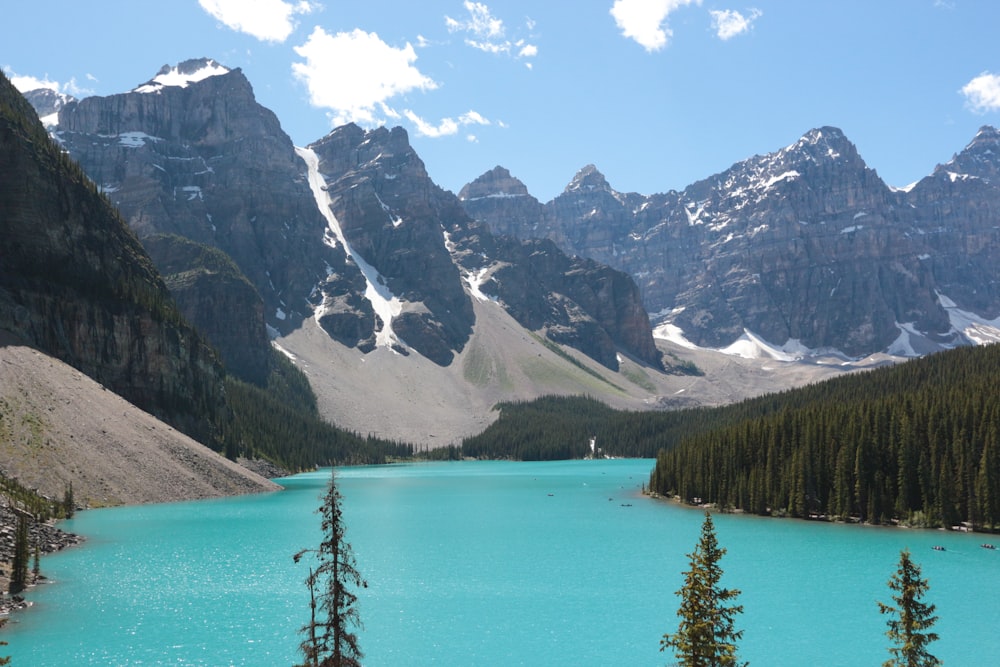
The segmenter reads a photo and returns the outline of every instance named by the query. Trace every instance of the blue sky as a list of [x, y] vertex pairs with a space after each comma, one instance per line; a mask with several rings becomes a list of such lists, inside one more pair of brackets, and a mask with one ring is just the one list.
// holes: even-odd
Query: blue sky
[[781, 149], [815, 126], [832, 125], [841, 128], [888, 184], [902, 187], [926, 175], [968, 143], [982, 124], [1000, 125], [1000, 3], [990, 0], [549, 0], [419, 0], [116, 0], [27, 2], [19, 0], [4, 7], [4, 38], [0, 46], [0, 67], [24, 89], [33, 79], [77, 96], [122, 93], [150, 79], [162, 65], [203, 56], [242, 70], [253, 85], [259, 102], [273, 110], [296, 145], [309, 144], [343, 121], [404, 126], [434, 181], [453, 191], [498, 164], [506, 167], [543, 202], [557, 196], [582, 166], [595, 163], [615, 189], [649, 194], [682, 188], [750, 156]]

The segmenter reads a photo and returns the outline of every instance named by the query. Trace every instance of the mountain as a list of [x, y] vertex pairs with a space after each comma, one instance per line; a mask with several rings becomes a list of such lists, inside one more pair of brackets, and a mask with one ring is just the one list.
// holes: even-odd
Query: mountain
[[264, 299], [268, 325], [285, 332], [304, 316], [304, 300], [323, 274], [323, 266], [344, 263], [322, 240], [325, 223], [313, 203], [300, 159], [273, 113], [256, 103], [251, 86], [240, 70], [230, 70], [207, 58], [163, 67], [153, 79], [127, 93], [70, 102], [59, 110], [58, 123], [53, 129], [59, 142], [111, 199], [140, 239], [155, 234], [173, 234], [220, 249], [232, 258]]
[[[221, 363], [209, 345], [184, 321], [139, 241], [80, 168], [50, 139], [29, 103], [0, 75], [0, 354], [0, 434], [4, 443], [0, 467], [54, 497], [69, 483], [79, 483], [79, 499], [101, 503], [190, 497], [274, 488], [265, 480], [234, 465], [174, 429], [211, 444], [219, 444], [217, 427], [227, 416]], [[123, 476], [135, 478], [127, 491], [118, 483]]]
[[[476, 270], [507, 271], [507, 287], [490, 288], [488, 275], [480, 280], [525, 327], [577, 349], [616, 371], [619, 351], [656, 368], [660, 363], [644, 311], [628, 278], [567, 258], [553, 245], [543, 249], [554, 261], [535, 261], [526, 271], [538, 279], [519, 284], [509, 275], [522, 271], [515, 263], [537, 256], [540, 248], [497, 242], [488, 228], [475, 227], [455, 196], [434, 184], [401, 128], [364, 131], [353, 125], [338, 128], [307, 148], [295, 148], [272, 113], [255, 102], [251, 86], [240, 70], [231, 70], [208, 58], [163, 67], [153, 79], [124, 94], [68, 102], [59, 112], [53, 135], [110, 197], [142, 240], [166, 233], [217, 248], [229, 256], [263, 298], [265, 321], [273, 336], [288, 335], [311, 316], [333, 340], [367, 354], [382, 346], [404, 355], [414, 352], [445, 367], [465, 348], [476, 322], [468, 265], [470, 257], [501, 249], [506, 255], [477, 262]], [[234, 342], [208, 335], [228, 359]]]
[[[469, 339], [476, 321], [471, 301], [478, 296], [494, 299], [529, 331], [543, 331], [550, 340], [573, 347], [612, 370], [618, 370], [617, 349], [657, 368], [660, 362], [636, 288], [625, 275], [594, 263], [566, 256], [553, 245], [493, 235], [485, 226], [473, 224], [454, 195], [434, 185], [402, 128], [363, 131], [353, 124], [336, 129], [306, 150], [317, 157], [323, 182], [321, 206], [328, 200], [337, 235], [348, 248], [348, 254], [362, 267], [369, 285], [380, 283], [386, 292], [382, 299], [396, 300], [390, 313], [380, 307], [381, 335], [405, 341], [424, 356], [441, 365], [448, 365]], [[329, 304], [323, 304], [322, 322], [329, 321]]]
[[50, 141], [29, 104], [3, 79], [3, 133], [0, 137], [0, 218], [5, 226], [0, 241], [0, 327], [75, 367], [143, 409], [174, 423], [178, 428], [206, 442], [212, 442], [219, 412], [223, 409], [222, 367], [215, 354], [179, 315], [163, 282], [137, 239], [78, 167]]
[[745, 339], [761, 339], [797, 355], [833, 350], [855, 358], [878, 352], [914, 355], [986, 338], [997, 340], [1000, 299], [997, 258], [1000, 245], [993, 223], [1000, 197], [995, 175], [1000, 156], [996, 149], [997, 131], [985, 127], [965, 150], [909, 190], [891, 189], [864, 163], [857, 150], [838, 128], [824, 127], [808, 131], [800, 140], [774, 153], [748, 159], [682, 190], [647, 196], [616, 191], [592, 164], [582, 169], [560, 195], [542, 206], [536, 203], [520, 182], [498, 167], [465, 186], [459, 196], [470, 215], [495, 230], [526, 238], [550, 238], [568, 253], [592, 258], [630, 274], [639, 285], [646, 310], [653, 314], [654, 323], [697, 346], [724, 348]]

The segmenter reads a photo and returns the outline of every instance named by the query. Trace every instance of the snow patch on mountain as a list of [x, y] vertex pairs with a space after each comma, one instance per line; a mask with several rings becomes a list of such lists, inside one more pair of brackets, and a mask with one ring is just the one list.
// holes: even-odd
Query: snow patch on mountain
[[671, 342], [679, 346], [689, 349], [698, 349], [700, 348], [686, 338], [682, 329], [671, 323], [663, 323], [653, 329], [653, 334], [654, 338]]
[[230, 73], [229, 69], [213, 60], [208, 59], [201, 61], [189, 61], [173, 67], [165, 67], [150, 81], [136, 88], [130, 92], [141, 93], [158, 93], [165, 87], [179, 87], [184, 88], [193, 83], [201, 81], [210, 77]]
[[791, 339], [783, 346], [779, 347], [766, 341], [748, 330], [744, 329], [744, 334], [738, 339], [728, 346], [718, 351], [728, 355], [736, 356], [746, 359], [754, 359], [769, 358], [779, 361], [796, 361], [801, 359], [810, 351], [797, 340]]
[[780, 347], [745, 329], [742, 336], [726, 347], [717, 349], [700, 347], [686, 338], [683, 330], [668, 321], [656, 327], [653, 331], [654, 338], [668, 341], [685, 348], [695, 350], [704, 349], [746, 359], [771, 359], [784, 362], [800, 361], [812, 357], [826, 356], [847, 357], [836, 350], [818, 350], [809, 348], [796, 339], [790, 339]]
[[[393, 319], [402, 312], [402, 301], [391, 293], [377, 269], [356, 253], [346, 239], [339, 223], [332, 211], [326, 182], [319, 170], [319, 158], [312, 149], [296, 147], [295, 151], [307, 166], [309, 184], [319, 210], [327, 221], [329, 230], [359, 268], [366, 279], [365, 298], [369, 300], [377, 316], [381, 319], [382, 327], [376, 334], [376, 346], [391, 348], [402, 343], [395, 334], [392, 328]], [[314, 313], [317, 320], [323, 315], [321, 307]]]
[[498, 303], [497, 297], [487, 295], [481, 289], [483, 284], [490, 279], [490, 267], [485, 267], [474, 273], [472, 272], [465, 273], [463, 277], [469, 287], [470, 294], [478, 301]]
[[982, 345], [1000, 342], [1000, 317], [990, 320], [981, 317], [973, 313], [959, 309], [954, 301], [944, 295], [938, 293], [939, 302], [948, 314], [953, 330], [961, 335], [973, 344]]
[[963, 344], [984, 345], [1000, 342], [1000, 317], [990, 320], [959, 308], [948, 296], [938, 293], [938, 302], [947, 313], [951, 326], [952, 342], [943, 343], [929, 338], [926, 333], [917, 330], [914, 323], [895, 323], [901, 333], [886, 351], [890, 355], [906, 357], [917, 357], [940, 350], [953, 348]]

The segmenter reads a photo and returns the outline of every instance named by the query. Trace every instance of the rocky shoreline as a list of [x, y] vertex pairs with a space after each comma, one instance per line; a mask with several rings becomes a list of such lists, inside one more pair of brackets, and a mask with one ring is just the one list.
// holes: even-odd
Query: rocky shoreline
[[[7, 593], [14, 554], [17, 516], [9, 506], [3, 505], [0, 509], [0, 586], [4, 592], [0, 599], [0, 616], [5, 616], [16, 610], [25, 608], [29, 604], [19, 595], [11, 595]], [[57, 552], [84, 542], [84, 537], [61, 530], [51, 522], [34, 523], [30, 528], [29, 543], [37, 546], [41, 555]], [[31, 583], [36, 584], [46, 580], [43, 575]], [[29, 574], [29, 578], [33, 578], [33, 574]]]

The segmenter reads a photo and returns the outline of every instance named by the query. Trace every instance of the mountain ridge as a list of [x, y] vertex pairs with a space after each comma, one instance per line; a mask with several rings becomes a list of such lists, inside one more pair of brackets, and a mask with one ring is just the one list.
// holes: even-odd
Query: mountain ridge
[[[617, 192], [592, 164], [583, 168], [560, 195], [545, 204], [524, 205], [531, 197], [508, 198], [487, 172], [464, 188], [460, 197], [470, 214], [502, 233], [552, 239], [568, 253], [594, 258], [634, 276], [655, 326], [671, 326], [693, 344], [722, 350], [749, 333], [777, 345], [817, 351], [836, 349], [851, 359], [890, 349], [940, 349], [970, 342], [964, 332], [955, 328], [942, 299], [948, 298], [986, 324], [1000, 313], [999, 277], [989, 261], [1000, 249], [989, 219], [1000, 193], [991, 179], [997, 170], [996, 131], [988, 125], [954, 158], [907, 190], [891, 189], [870, 169], [841, 130], [827, 126], [808, 131], [797, 141], [771, 153], [751, 157], [683, 189], [650, 195]], [[929, 238], [947, 228], [952, 247]], [[521, 182], [506, 173], [508, 189]]]

